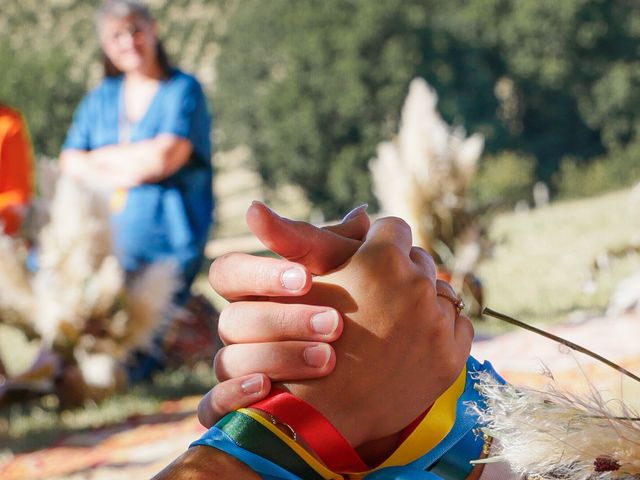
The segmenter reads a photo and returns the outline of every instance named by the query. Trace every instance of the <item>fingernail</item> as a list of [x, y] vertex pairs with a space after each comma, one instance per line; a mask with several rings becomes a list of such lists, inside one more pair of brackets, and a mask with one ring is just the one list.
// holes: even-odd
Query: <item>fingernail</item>
[[314, 314], [311, 318], [311, 325], [313, 330], [317, 333], [324, 335], [329, 335], [335, 332], [338, 325], [338, 316], [336, 311], [332, 310], [328, 310], [326, 311]]
[[273, 215], [277, 217], [279, 217], [279, 215], [262, 201], [254, 200], [251, 203], [252, 206], [261, 206], [268, 212]]
[[354, 219], [368, 208], [368, 204], [364, 204], [355, 208], [345, 215], [342, 221], [343, 223]]
[[281, 278], [281, 283], [284, 288], [291, 291], [297, 291], [301, 290], [304, 286], [306, 281], [306, 273], [301, 268], [295, 267], [287, 270], [282, 273]]
[[305, 361], [309, 366], [314, 367], [321, 368], [325, 366], [329, 362], [331, 355], [331, 349], [329, 345], [323, 344], [319, 344], [311, 347], [307, 347], [304, 351], [304, 357]]
[[241, 388], [244, 393], [248, 395], [258, 393], [262, 391], [264, 383], [264, 379], [262, 375], [254, 375], [245, 380], [241, 385]]

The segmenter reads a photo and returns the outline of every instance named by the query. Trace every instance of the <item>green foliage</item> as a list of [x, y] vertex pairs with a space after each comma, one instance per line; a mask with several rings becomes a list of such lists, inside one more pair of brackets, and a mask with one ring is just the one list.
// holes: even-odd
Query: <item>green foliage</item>
[[244, 0], [230, 18], [218, 65], [217, 101], [221, 130], [228, 145], [249, 144], [261, 173], [272, 187], [285, 180], [302, 186], [312, 201], [332, 215], [360, 201], [371, 200], [367, 167], [378, 141], [388, 140], [396, 130], [399, 111], [410, 78], [422, 75], [440, 94], [439, 108], [448, 122], [465, 125], [467, 131], [485, 134], [488, 154], [508, 150], [524, 151], [540, 160], [535, 165], [535, 177], [549, 181], [566, 155], [587, 159], [615, 149], [622, 150], [635, 138], [640, 70], [633, 56], [640, 46], [640, 4], [623, 0], [606, 1], [600, 0], [450, 0], [360, 1], [350, 0], [273, 0], [267, 9], [260, 0]]
[[[486, 153], [493, 156], [504, 150], [524, 152], [536, 158], [535, 177], [549, 182], [565, 157], [574, 157], [579, 167], [593, 157], [619, 157], [640, 140], [640, 60], [640, 2], [622, 0], [309, 0], [149, 0], [169, 53], [179, 65], [197, 74], [209, 92], [215, 87], [216, 142], [222, 149], [244, 143], [252, 148], [255, 163], [266, 182], [273, 188], [284, 181], [300, 185], [314, 203], [332, 217], [363, 201], [372, 202], [367, 164], [376, 153], [377, 142], [391, 139], [398, 128], [399, 112], [411, 78], [422, 75], [440, 95], [438, 107], [447, 121], [486, 136]], [[37, 151], [55, 156], [80, 94], [100, 79], [93, 15], [99, 0], [8, 0], [0, 22], [0, 68], [3, 74], [0, 99], [25, 110]]]
[[502, 206], [514, 206], [519, 200], [530, 200], [534, 179], [535, 158], [510, 151], [505, 151], [494, 156], [490, 156], [483, 159], [478, 173], [472, 184], [472, 196], [479, 205], [498, 204]]
[[58, 155], [60, 147], [65, 137], [75, 105], [79, 103], [80, 99], [85, 92], [85, 83], [70, 78], [69, 71], [73, 62], [70, 57], [58, 49], [45, 50], [29, 55], [22, 55], [9, 47], [9, 43], [0, 38], [0, 71], [4, 72], [0, 86], [0, 102], [4, 103], [20, 110], [25, 117], [30, 131], [36, 152], [54, 157]]
[[[602, 154], [615, 146], [626, 145], [631, 138], [629, 134], [629, 120], [639, 114], [633, 111], [638, 89], [632, 88], [638, 80], [635, 53], [640, 46], [640, 4], [623, 0], [564, 0], [560, 2], [552, 0], [458, 0], [448, 4], [459, 12], [451, 17], [451, 32], [473, 45], [480, 45], [498, 56], [502, 75], [515, 83], [512, 98], [511, 117], [508, 122], [512, 136], [509, 144], [517, 149], [533, 153], [539, 160], [536, 169], [537, 176], [548, 181], [558, 166], [561, 159], [568, 155], [586, 159]], [[620, 71], [612, 70], [617, 65]]]
[[372, 201], [367, 163], [375, 153], [375, 146], [396, 128], [401, 104], [421, 54], [414, 38], [410, 6], [417, 2], [368, 2], [329, 0], [323, 2], [278, 0], [269, 3], [269, 9], [259, 0], [249, 0], [242, 3], [229, 22], [228, 31], [218, 63], [219, 83], [217, 87], [216, 104], [226, 145], [245, 143], [251, 147], [262, 175], [270, 187], [286, 181], [301, 185], [311, 200], [331, 216], [348, 210], [355, 202]]
[[622, 151], [617, 151], [605, 156], [595, 158], [585, 165], [574, 158], [568, 157], [564, 159], [554, 179], [559, 196], [566, 198], [586, 197], [629, 186], [637, 182], [640, 177], [640, 148], [637, 144]]

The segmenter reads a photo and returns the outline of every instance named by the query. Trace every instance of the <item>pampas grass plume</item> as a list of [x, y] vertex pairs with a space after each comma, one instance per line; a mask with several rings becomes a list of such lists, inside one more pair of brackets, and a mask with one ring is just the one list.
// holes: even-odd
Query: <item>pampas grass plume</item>
[[177, 275], [177, 270], [175, 264], [168, 262], [157, 262], [148, 267], [133, 281], [128, 289], [128, 304], [130, 315], [130, 320], [127, 329], [127, 334], [123, 339], [122, 344], [127, 350], [142, 349], [149, 349], [151, 337], [149, 331], [156, 328], [161, 330], [176, 313], [171, 306], [173, 297], [181, 285]]
[[473, 403], [470, 408], [486, 426], [485, 431], [497, 441], [497, 457], [488, 461], [502, 460], [508, 462], [514, 472], [526, 475], [533, 479], [552, 479], [559, 478], [567, 480], [624, 479], [638, 478], [640, 474], [640, 425], [637, 412], [622, 402], [606, 402], [595, 388], [591, 388], [588, 394], [578, 395], [561, 391], [550, 385], [546, 391], [501, 384], [488, 374], [479, 374], [479, 388], [486, 402], [486, 408]]

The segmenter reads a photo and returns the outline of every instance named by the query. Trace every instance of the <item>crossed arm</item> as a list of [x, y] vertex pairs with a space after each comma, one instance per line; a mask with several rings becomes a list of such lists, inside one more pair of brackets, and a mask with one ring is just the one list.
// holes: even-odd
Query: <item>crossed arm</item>
[[161, 134], [152, 139], [125, 144], [110, 145], [90, 151], [71, 149], [64, 150], [60, 156], [62, 172], [86, 184], [97, 187], [128, 188], [150, 182], [158, 181], [172, 174], [186, 164], [190, 157], [193, 147], [189, 140], [170, 134]]

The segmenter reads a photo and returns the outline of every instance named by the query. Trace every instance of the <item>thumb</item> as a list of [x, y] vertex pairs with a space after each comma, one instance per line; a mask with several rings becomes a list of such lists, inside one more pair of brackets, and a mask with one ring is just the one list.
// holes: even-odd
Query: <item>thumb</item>
[[289, 220], [278, 215], [261, 202], [254, 201], [249, 208], [246, 215], [247, 224], [254, 235], [269, 249], [287, 259], [305, 265], [313, 274], [323, 274], [338, 267], [353, 255], [361, 244], [360, 239], [365, 236], [369, 226], [369, 220], [365, 213], [366, 206], [359, 207], [349, 214], [341, 224], [335, 226], [323, 228], [316, 227], [306, 222]]

